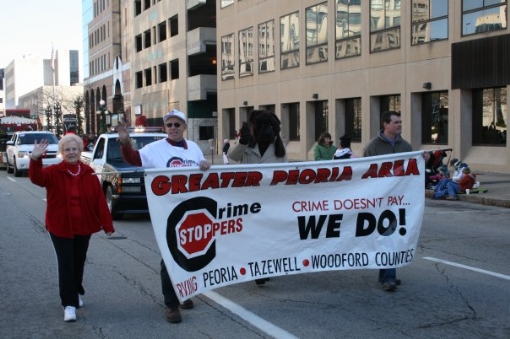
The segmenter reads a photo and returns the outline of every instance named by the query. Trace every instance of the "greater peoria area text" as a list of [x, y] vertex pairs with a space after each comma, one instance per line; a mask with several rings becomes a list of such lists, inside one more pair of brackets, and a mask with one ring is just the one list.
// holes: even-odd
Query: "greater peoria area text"
[[[236, 171], [234, 172], [181, 174], [169, 176], [165, 175], [160, 175], [155, 177], [151, 184], [151, 190], [156, 196], [160, 196], [168, 194], [182, 194], [210, 189], [231, 188], [237, 188], [259, 186], [263, 185], [264, 175], [259, 171]], [[318, 184], [322, 183], [348, 181], [353, 179], [353, 171], [351, 166], [336, 167], [293, 169], [291, 170], [275, 170], [268, 184], [269, 186], [282, 185], [299, 185]], [[374, 163], [369, 166], [368, 170], [363, 173], [360, 178], [362, 180], [379, 178], [420, 175], [416, 159], [410, 159], [407, 163], [403, 160], [397, 160], [393, 162]]]

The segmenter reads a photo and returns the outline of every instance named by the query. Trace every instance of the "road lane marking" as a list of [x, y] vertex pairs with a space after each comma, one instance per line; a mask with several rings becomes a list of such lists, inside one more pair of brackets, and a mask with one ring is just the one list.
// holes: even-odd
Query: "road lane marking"
[[237, 304], [213, 291], [208, 291], [201, 293], [218, 304], [222, 306], [262, 331], [275, 338], [288, 339], [297, 339], [299, 338], [288, 332], [265, 320], [256, 315]]
[[442, 263], [444, 264], [466, 269], [485, 274], [491, 275], [500, 278], [508, 280], [510, 280], [510, 276], [502, 274], [473, 267], [449, 261], [439, 259], [431, 257], [423, 257], [423, 259]]
[[16, 180], [10, 177], [7, 177], [7, 179], [13, 182], [16, 182]]

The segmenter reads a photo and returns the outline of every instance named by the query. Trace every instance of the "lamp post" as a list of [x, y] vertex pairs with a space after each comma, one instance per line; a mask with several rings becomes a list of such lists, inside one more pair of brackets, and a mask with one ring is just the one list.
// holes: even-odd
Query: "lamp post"
[[61, 121], [61, 106], [59, 102], [55, 102], [54, 105], [55, 124], [55, 128], [56, 128], [55, 134], [60, 138], [63, 133], [63, 132], [61, 129], [62, 126]]
[[106, 119], [105, 112], [106, 108], [105, 104], [106, 104], [104, 100], [100, 100], [99, 104], [98, 111], [100, 115], [99, 128], [99, 134], [102, 134], [106, 132]]
[[124, 123], [125, 121], [125, 112], [123, 108], [121, 108], [123, 107], [119, 108], [117, 112], [118, 118], [117, 126], [120, 123]]
[[214, 164], [214, 154], [213, 152], [214, 148], [214, 144], [215, 140], [212, 138], [210, 139], [208, 139], [209, 147], [210, 145], [211, 155], [211, 164]]
[[46, 109], [45, 108], [46, 122], [46, 127], [48, 131], [51, 131], [51, 119], [52, 111], [50, 106], [48, 105]]

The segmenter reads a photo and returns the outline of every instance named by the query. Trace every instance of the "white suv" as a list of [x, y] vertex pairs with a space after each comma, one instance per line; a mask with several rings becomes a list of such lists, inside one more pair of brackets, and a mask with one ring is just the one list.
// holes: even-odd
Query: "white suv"
[[58, 139], [54, 133], [47, 131], [18, 131], [13, 134], [11, 140], [7, 142], [7, 147], [6, 151], [7, 155], [7, 169], [8, 173], [14, 173], [17, 178], [24, 172], [28, 172], [30, 160], [30, 156], [34, 147], [34, 141], [40, 142], [43, 139], [48, 140], [49, 144], [46, 152], [43, 158], [43, 166], [59, 163], [62, 159], [58, 153]]

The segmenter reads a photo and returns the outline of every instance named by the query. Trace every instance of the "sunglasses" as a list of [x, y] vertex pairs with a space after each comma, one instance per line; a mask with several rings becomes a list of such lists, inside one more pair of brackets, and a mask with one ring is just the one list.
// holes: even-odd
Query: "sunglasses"
[[177, 129], [178, 128], [181, 126], [181, 123], [177, 122], [175, 123], [170, 123], [164, 124], [167, 126], [165, 127], [172, 128], [174, 125]]

